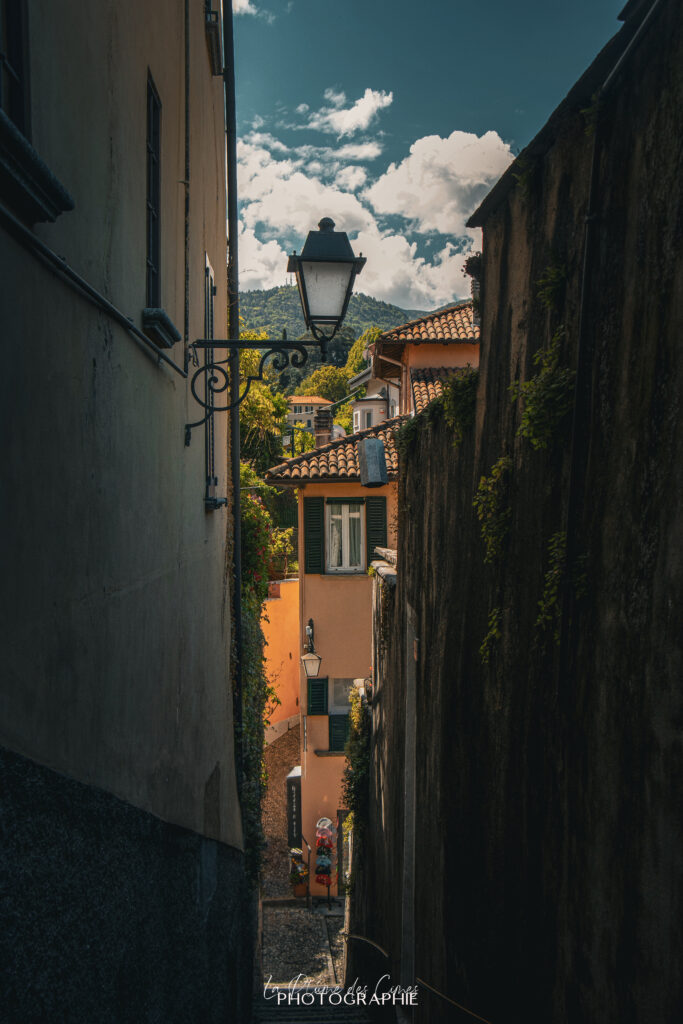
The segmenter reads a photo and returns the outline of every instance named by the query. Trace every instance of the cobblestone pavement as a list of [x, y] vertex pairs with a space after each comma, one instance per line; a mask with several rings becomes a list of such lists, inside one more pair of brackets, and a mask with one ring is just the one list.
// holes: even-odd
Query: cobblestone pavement
[[308, 984], [334, 986], [335, 980], [325, 918], [305, 907], [270, 907], [264, 903], [263, 912], [263, 971], [264, 983], [282, 986], [293, 984], [300, 986]]

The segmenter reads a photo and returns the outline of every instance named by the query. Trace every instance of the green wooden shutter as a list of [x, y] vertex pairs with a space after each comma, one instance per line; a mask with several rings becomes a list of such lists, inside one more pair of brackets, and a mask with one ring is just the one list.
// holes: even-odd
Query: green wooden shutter
[[329, 715], [329, 749], [332, 751], [344, 751], [349, 734], [350, 717], [347, 713], [340, 715]]
[[313, 574], [324, 574], [324, 499], [320, 497], [313, 497], [304, 499], [304, 534], [305, 572]]
[[308, 715], [326, 715], [328, 708], [328, 678], [308, 679], [308, 696], [307, 711]]
[[371, 562], [376, 558], [375, 547], [387, 547], [387, 524], [386, 497], [367, 497], [366, 502], [366, 526], [367, 548], [367, 565], [370, 566]]

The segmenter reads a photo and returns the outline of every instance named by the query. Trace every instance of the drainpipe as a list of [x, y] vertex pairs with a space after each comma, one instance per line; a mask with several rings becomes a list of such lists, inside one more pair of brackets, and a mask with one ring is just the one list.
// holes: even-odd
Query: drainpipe
[[189, 0], [185, 0], [184, 18], [185, 22], [185, 80], [184, 84], [185, 98], [185, 134], [184, 145], [185, 151], [184, 174], [184, 323], [184, 360], [183, 365], [186, 373], [189, 367], [190, 353], [190, 257], [189, 234], [190, 198], [190, 25]]
[[[236, 133], [234, 54], [232, 0], [222, 0], [224, 109], [226, 138], [226, 192], [228, 247], [227, 281], [228, 299], [228, 338], [235, 339], [239, 337], [238, 230]], [[236, 774], [239, 792], [242, 788], [242, 654], [241, 549], [240, 450], [239, 405], [233, 404], [230, 414], [230, 459], [232, 494], [232, 510], [234, 534], [233, 553], [234, 578], [233, 583], [233, 613], [235, 634], [234, 639], [233, 706]], [[235, 404], [239, 397], [239, 352], [233, 351], [230, 356], [230, 401]]]

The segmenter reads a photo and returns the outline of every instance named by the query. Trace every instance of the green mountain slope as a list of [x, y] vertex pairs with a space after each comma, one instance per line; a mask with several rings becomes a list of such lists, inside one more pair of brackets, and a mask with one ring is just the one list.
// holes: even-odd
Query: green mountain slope
[[[280, 338], [284, 327], [290, 339], [296, 339], [306, 333], [297, 289], [293, 286], [283, 286], [265, 290], [248, 291], [240, 293], [240, 314], [244, 321], [245, 328], [267, 332], [269, 338]], [[421, 315], [421, 311], [405, 310], [360, 293], [352, 295], [344, 324], [345, 330], [357, 337], [370, 326], [378, 326], [384, 330], [397, 326]]]

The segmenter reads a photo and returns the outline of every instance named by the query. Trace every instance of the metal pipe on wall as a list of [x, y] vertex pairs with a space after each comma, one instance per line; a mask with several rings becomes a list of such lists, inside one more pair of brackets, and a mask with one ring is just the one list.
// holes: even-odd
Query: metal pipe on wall
[[[226, 188], [228, 251], [227, 279], [228, 301], [228, 338], [239, 338], [238, 222], [235, 87], [233, 23], [232, 0], [223, 0], [223, 70], [226, 143]], [[239, 398], [239, 353], [235, 350], [230, 353], [230, 402], [234, 403], [230, 413], [230, 463], [232, 490], [233, 539], [233, 618], [235, 631], [233, 673], [233, 707], [235, 742], [235, 758], [238, 789], [242, 789], [242, 650], [241, 551], [240, 448]]]

